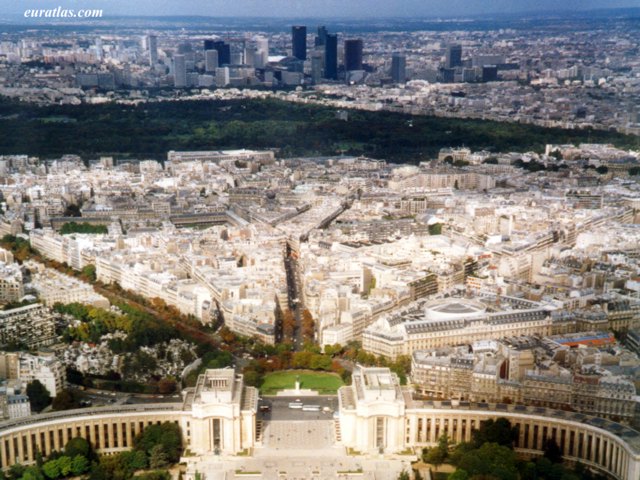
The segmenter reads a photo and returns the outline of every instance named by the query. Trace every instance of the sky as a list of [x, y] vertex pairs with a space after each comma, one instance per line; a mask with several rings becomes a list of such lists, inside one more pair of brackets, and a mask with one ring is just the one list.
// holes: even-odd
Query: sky
[[601, 8], [640, 7], [640, 2], [635, 0], [373, 0], [0, 0], [0, 14], [22, 14], [26, 9], [63, 7], [68, 9], [89, 8], [98, 8], [103, 9], [105, 17], [112, 15], [141, 15], [145, 16], [168, 15], [279, 17], [412, 17], [457, 16], [498, 13], [543, 12], [587, 10]]

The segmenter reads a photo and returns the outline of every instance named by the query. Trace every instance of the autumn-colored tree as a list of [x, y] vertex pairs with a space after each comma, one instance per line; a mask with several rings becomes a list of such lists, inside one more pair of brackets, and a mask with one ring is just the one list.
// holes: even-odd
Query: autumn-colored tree
[[175, 379], [171, 378], [162, 378], [158, 383], [158, 393], [163, 394], [168, 394], [173, 393], [176, 389], [176, 383]]
[[315, 323], [311, 314], [306, 308], [302, 313], [301, 322], [301, 332], [304, 339], [312, 341], [314, 340], [315, 328]]
[[293, 338], [295, 327], [295, 323], [296, 323], [294, 314], [291, 310], [287, 310], [283, 312], [282, 323], [282, 327], [283, 337], [285, 340], [289, 340]]

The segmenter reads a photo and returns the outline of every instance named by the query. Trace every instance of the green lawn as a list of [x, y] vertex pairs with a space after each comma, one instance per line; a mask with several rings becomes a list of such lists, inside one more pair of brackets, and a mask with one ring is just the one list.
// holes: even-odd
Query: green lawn
[[260, 389], [261, 394], [268, 395], [272, 395], [281, 390], [295, 388], [295, 383], [297, 377], [300, 381], [300, 388], [316, 390], [321, 394], [335, 394], [338, 388], [344, 384], [342, 380], [338, 375], [330, 373], [305, 371], [282, 371], [278, 372], [273, 372], [266, 375]]

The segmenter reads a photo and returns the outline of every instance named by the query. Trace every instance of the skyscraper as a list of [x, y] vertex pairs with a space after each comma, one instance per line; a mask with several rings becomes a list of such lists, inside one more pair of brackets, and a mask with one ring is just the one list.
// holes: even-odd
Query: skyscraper
[[392, 57], [391, 75], [393, 83], [406, 83], [406, 58], [404, 54], [398, 53], [394, 53]]
[[319, 84], [322, 74], [322, 53], [318, 52], [313, 52], [311, 59], [311, 74], [314, 84]]
[[158, 60], [157, 43], [157, 37], [154, 35], [149, 35], [147, 39], [147, 43], [149, 58], [150, 65], [152, 66], [156, 64]]
[[318, 26], [317, 33], [317, 35], [315, 39], [315, 45], [316, 47], [320, 46], [324, 46], [326, 43], [326, 37], [328, 33], [328, 32], [325, 26]]
[[363, 60], [362, 62], [363, 54], [363, 44], [362, 39], [350, 39], [345, 41], [344, 45], [345, 51], [345, 58], [344, 62], [346, 71], [362, 70]]
[[301, 60], [306, 60], [306, 49], [307, 31], [306, 26], [292, 26], [292, 56]]
[[268, 62], [269, 44], [268, 38], [260, 36], [255, 38], [257, 52], [254, 62], [256, 68], [264, 68]]
[[335, 80], [337, 79], [337, 61], [338, 57], [337, 48], [337, 34], [327, 34], [326, 38], [325, 51], [325, 62], [324, 77], [328, 79]]
[[218, 56], [218, 51], [214, 49], [210, 49], [205, 51], [205, 70], [208, 72], [214, 72], [219, 67]]
[[490, 82], [497, 81], [498, 79], [498, 67], [495, 65], [487, 65], [482, 67], [482, 81], [485, 82]]
[[175, 88], [185, 88], [187, 85], [186, 62], [184, 54], [176, 54], [173, 60], [173, 64], [174, 84]]
[[459, 44], [451, 44], [447, 46], [446, 52], [445, 63], [445, 68], [449, 69], [462, 66], [462, 46]]
[[205, 52], [208, 50], [216, 50], [218, 53], [218, 62], [220, 66], [227, 65], [231, 63], [231, 53], [230, 46], [223, 41], [217, 40], [204, 40], [204, 48]]
[[253, 45], [247, 45], [244, 50], [244, 65], [250, 66], [251, 67], [255, 67], [255, 63], [257, 54], [257, 50], [255, 46]]
[[96, 56], [97, 60], [101, 61], [103, 58], [103, 48], [102, 39], [98, 36], [95, 41], [95, 46]]

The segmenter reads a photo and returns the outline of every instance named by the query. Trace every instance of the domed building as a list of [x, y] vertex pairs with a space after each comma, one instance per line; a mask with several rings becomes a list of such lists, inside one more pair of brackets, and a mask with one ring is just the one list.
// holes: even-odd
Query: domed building
[[425, 320], [436, 321], [454, 320], [480, 318], [486, 314], [486, 307], [482, 302], [460, 298], [448, 298], [433, 301], [426, 304], [424, 308], [424, 316]]

